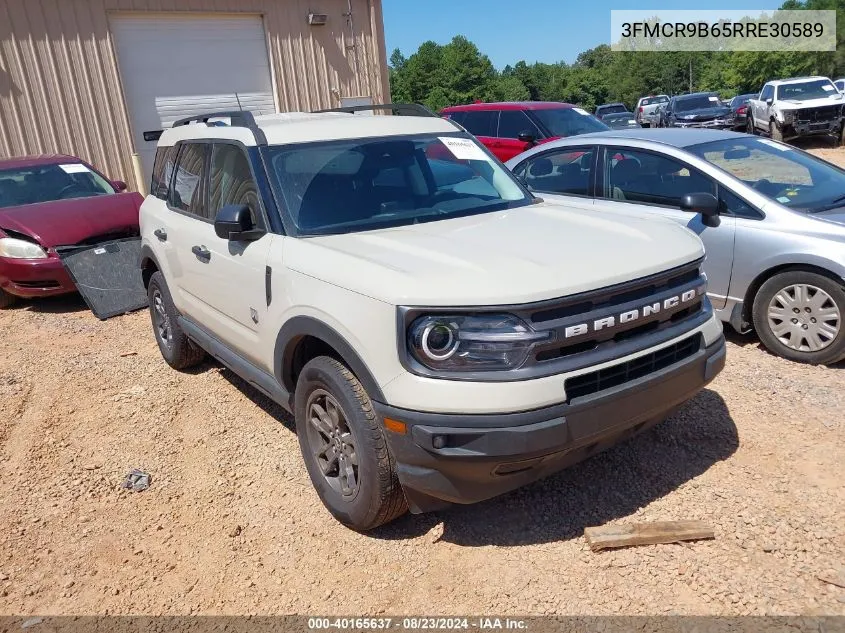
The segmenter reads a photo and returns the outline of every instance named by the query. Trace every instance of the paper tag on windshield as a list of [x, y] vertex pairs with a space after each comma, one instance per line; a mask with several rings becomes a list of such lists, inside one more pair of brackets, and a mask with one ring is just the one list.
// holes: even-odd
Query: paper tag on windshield
[[790, 151], [791, 148], [789, 146], [783, 145], [769, 139], [761, 138], [758, 141], [772, 147], [780, 151]]
[[791, 202], [790, 198], [786, 197], [787, 196], [782, 196], [775, 199], [778, 200], [776, 201], [783, 203], [787, 203]]
[[480, 160], [489, 161], [489, 158], [479, 146], [469, 139], [450, 137], [438, 137], [441, 142], [446, 146], [457, 159], [462, 160]]
[[714, 102], [719, 102], [719, 101], [718, 97], [712, 96], [710, 96], [709, 99], [709, 101]]
[[586, 116], [590, 116], [588, 112], [582, 109], [577, 107], [573, 107], [572, 110], [582, 115]]
[[88, 173], [89, 169], [85, 165], [81, 164], [60, 164], [59, 166], [64, 172], [68, 174], [81, 173]]
[[833, 91], [834, 89], [834, 87], [830, 85], [822, 85], [821, 87], [824, 91], [829, 92]]

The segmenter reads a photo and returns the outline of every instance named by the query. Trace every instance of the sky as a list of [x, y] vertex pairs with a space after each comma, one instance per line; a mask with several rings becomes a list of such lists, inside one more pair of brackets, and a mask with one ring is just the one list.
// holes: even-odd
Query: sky
[[[432, 40], [441, 44], [447, 43], [456, 35], [464, 35], [478, 46], [482, 53], [487, 54], [498, 69], [523, 59], [529, 63], [537, 61], [551, 63], [559, 61], [573, 63], [579, 53], [610, 40], [610, 10], [615, 9], [696, 9], [689, 0], [568, 0], [532, 0], [517, 2], [510, 0], [382, 0], [388, 56], [397, 47], [408, 57], [425, 41]], [[774, 10], [782, 4], [782, 0], [755, 0], [751, 3], [734, 0], [707, 0], [697, 6], [703, 9], [737, 9]]]

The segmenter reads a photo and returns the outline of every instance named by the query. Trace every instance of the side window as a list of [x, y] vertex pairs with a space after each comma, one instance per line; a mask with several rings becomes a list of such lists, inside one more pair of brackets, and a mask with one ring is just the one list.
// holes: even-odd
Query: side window
[[175, 209], [196, 215], [202, 218], [206, 218], [206, 208], [202, 184], [209, 147], [206, 143], [190, 143], [182, 145], [178, 157], [175, 175], [168, 199], [168, 204]]
[[221, 208], [228, 205], [246, 205], [250, 207], [253, 217], [257, 222], [260, 217], [260, 203], [257, 186], [250, 169], [249, 159], [242, 149], [236, 145], [222, 144], [214, 144], [213, 150], [209, 182], [209, 209], [208, 217], [213, 220]]
[[542, 153], [526, 161], [519, 166], [519, 171], [525, 183], [533, 191], [585, 196], [589, 196], [594, 152], [594, 147], [581, 147]]
[[529, 132], [535, 135], [539, 133], [535, 125], [523, 111], [515, 110], [503, 110], [500, 114], [498, 132], [497, 136], [500, 138], [506, 138], [517, 139], [522, 132]]
[[168, 147], [158, 147], [156, 155], [151, 182], [150, 193], [154, 196], [163, 200], [167, 199], [177, 152], [177, 148], [173, 146]]
[[604, 178], [603, 191], [604, 197], [617, 200], [678, 208], [682, 197], [691, 193], [706, 193], [717, 194], [715, 181], [679, 161], [669, 157], [644, 151], [614, 148], [607, 148], [604, 160]]
[[760, 220], [764, 217], [760, 212], [742, 199], [723, 186], [719, 186], [720, 213], [725, 213], [739, 217], [754, 219]]
[[462, 124], [468, 131], [475, 136], [480, 136], [495, 137], [499, 111], [488, 110], [490, 111], [466, 111], [466, 117]]
[[773, 98], [774, 90], [773, 86], [769, 85], [765, 85], [763, 89], [760, 98], [764, 101], [768, 99]]
[[452, 112], [447, 114], [446, 117], [451, 120], [452, 120], [460, 125], [464, 125], [464, 121], [467, 113], [463, 111]]

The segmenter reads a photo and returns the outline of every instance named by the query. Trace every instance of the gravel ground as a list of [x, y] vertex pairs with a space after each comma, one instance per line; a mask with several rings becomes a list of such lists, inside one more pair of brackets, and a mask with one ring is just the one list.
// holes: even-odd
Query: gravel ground
[[[818, 580], [817, 575], [845, 570], [845, 367], [804, 367], [768, 355], [754, 338], [729, 334], [728, 367], [717, 380], [668, 421], [651, 431], [542, 482], [488, 502], [430, 515], [408, 516], [368, 536], [356, 534], [335, 523], [321, 505], [307, 478], [289, 416], [226, 370], [211, 362], [189, 373], [172, 372], [160, 358], [145, 311], [99, 323], [76, 296], [25, 304], [0, 313], [3, 341], [0, 368], [0, 613], [5, 614], [458, 614], [845, 614], [845, 589]], [[583, 528], [608, 523], [699, 518], [715, 526], [716, 540], [592, 553], [584, 541]], [[132, 467], [152, 473], [152, 488], [139, 494], [122, 491], [120, 481]], [[842, 159], [845, 150], [824, 150], [828, 158]]]

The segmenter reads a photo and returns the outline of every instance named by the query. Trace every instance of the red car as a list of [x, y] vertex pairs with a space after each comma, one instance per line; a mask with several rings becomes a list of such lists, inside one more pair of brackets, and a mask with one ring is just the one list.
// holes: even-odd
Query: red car
[[76, 157], [61, 155], [0, 159], [0, 308], [10, 306], [17, 297], [39, 297], [75, 292], [76, 288], [62, 264], [55, 250], [58, 246], [87, 245], [111, 239], [139, 235], [139, 209], [143, 199], [139, 193], [124, 193], [127, 187], [123, 182], [109, 180], [90, 165]]
[[567, 103], [557, 102], [505, 102], [501, 103], [477, 103], [444, 108], [440, 114], [459, 124], [476, 137], [496, 156], [502, 161], [507, 161], [537, 144], [563, 137], [611, 129], [585, 110]]

